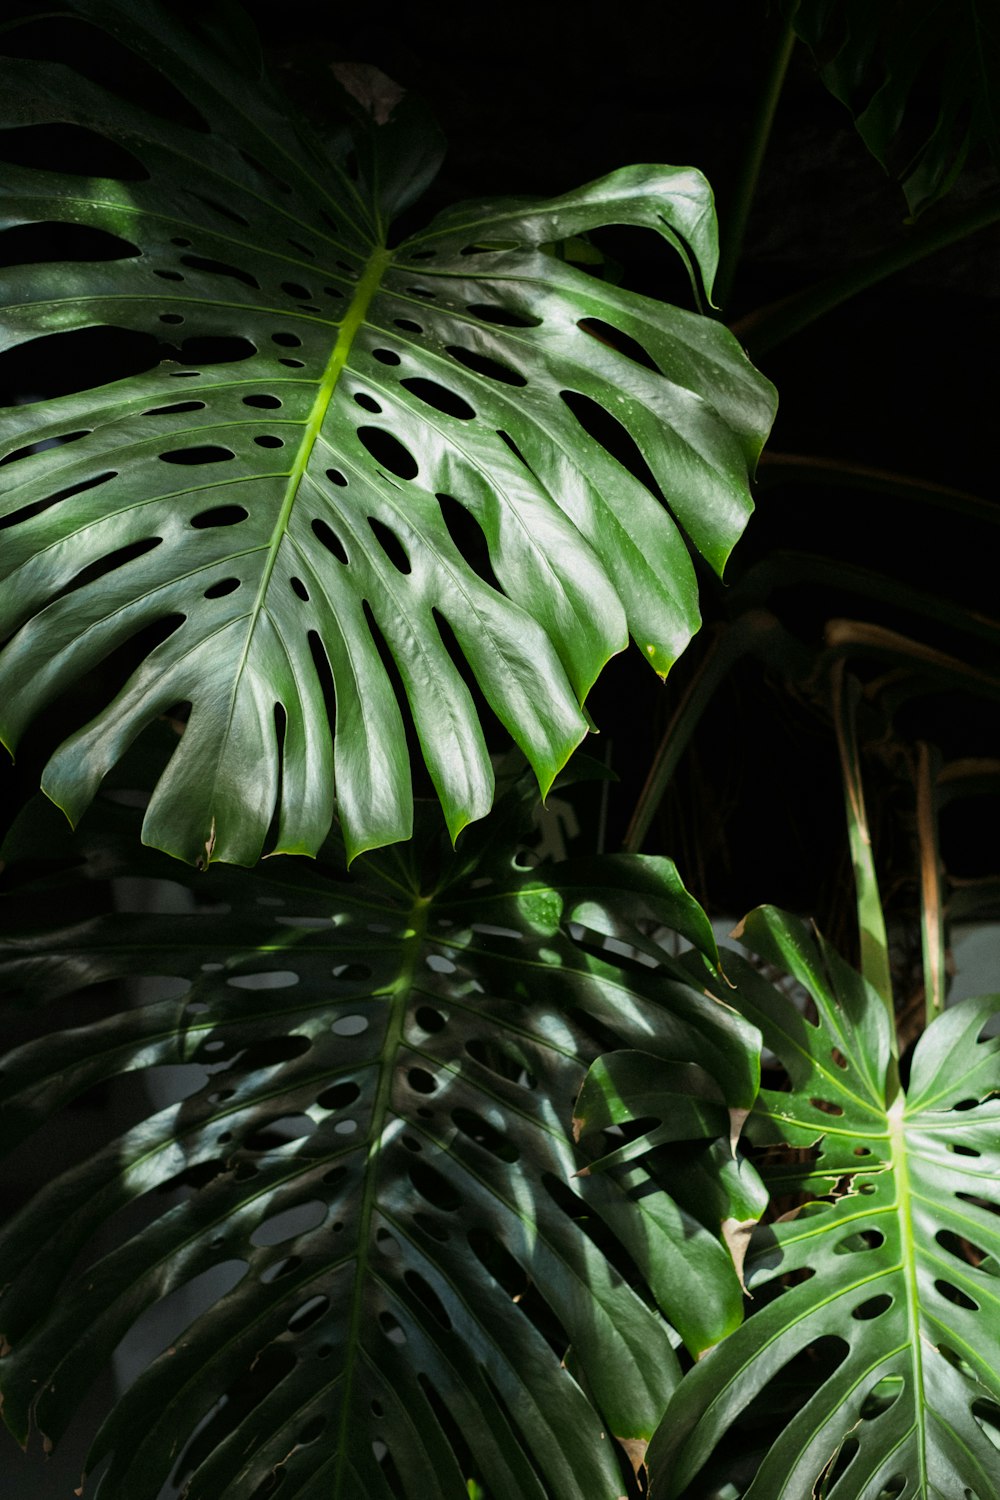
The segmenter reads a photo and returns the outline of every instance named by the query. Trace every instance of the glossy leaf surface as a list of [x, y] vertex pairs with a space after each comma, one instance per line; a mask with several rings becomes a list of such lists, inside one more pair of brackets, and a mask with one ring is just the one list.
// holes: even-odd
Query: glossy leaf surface
[[[105, 27], [113, 39], [110, 88], [34, 55], [4, 60], [0, 123], [18, 146], [3, 178], [12, 265], [3, 274], [7, 366], [23, 344], [66, 365], [68, 393], [0, 413], [3, 458], [0, 735], [12, 751], [37, 715], [107, 657], [132, 663], [119, 691], [50, 758], [42, 786], [74, 822], [145, 723], [184, 704], [189, 724], [146, 814], [144, 840], [190, 862], [254, 863], [263, 852], [316, 853], [337, 807], [348, 856], [409, 837], [413, 809], [405, 723], [410, 720], [453, 836], [490, 808], [494, 779], [471, 684], [525, 753], [544, 792], [588, 727], [581, 705], [604, 664], [633, 637], [653, 668], [664, 675], [699, 624], [696, 580], [684, 536], [720, 572], [751, 511], [747, 483], [773, 412], [773, 392], [720, 324], [605, 284], [550, 252], [558, 243], [611, 223], [650, 228], [681, 253], [695, 282], [710, 288], [718, 253], [711, 192], [699, 172], [684, 168], [635, 166], [549, 201], [510, 199], [455, 208], [389, 249], [388, 223], [435, 174], [441, 143], [404, 99], [376, 96], [355, 157], [345, 133], [323, 142], [298, 123], [252, 57], [166, 9], [111, 0], [74, 0], [60, 26]], [[17, 264], [16, 235], [44, 225], [46, 264]], [[347, 70], [345, 80], [363, 95], [368, 75]], [[101, 384], [100, 351], [120, 376]]]
[[[745, 1500], [812, 1495], [858, 1500], [891, 1495], [913, 1500], [945, 1500], [960, 1495], [993, 1500], [1000, 1494], [997, 1418], [1000, 1414], [1000, 1146], [1000, 1041], [994, 1033], [1000, 995], [967, 1001], [934, 1020], [916, 1046], [907, 1091], [886, 1102], [885, 1079], [891, 1077], [888, 1014], [874, 990], [798, 920], [764, 907], [747, 918], [741, 938], [783, 977], [780, 989], [736, 955], [725, 955], [726, 974], [737, 983], [741, 1011], [756, 1024], [789, 1076], [790, 1089], [762, 1089], [745, 1133], [768, 1152], [761, 1169], [776, 1203], [774, 1222], [756, 1232], [745, 1264], [751, 1298], [749, 1319], [684, 1377], [648, 1452], [656, 1500], [707, 1494], [748, 1421], [758, 1426], [746, 1444], [756, 1466]], [[815, 1005], [815, 1022], [794, 1003], [792, 989]]]
[[873, 5], [867, 0], [799, 0], [794, 7], [794, 29], [813, 51], [826, 86], [851, 110], [859, 133], [880, 163], [900, 180], [913, 214], [933, 204], [950, 189], [972, 150], [985, 147], [995, 169], [1000, 159], [1000, 22], [993, 0], [910, 0], [904, 5]]
[[[135, 866], [136, 813], [104, 805], [68, 844], [79, 861], [54, 888], [38, 885], [38, 825], [23, 822], [6, 849], [16, 939], [4, 949], [3, 985], [32, 1007], [77, 989], [75, 1028], [26, 1043], [0, 1069], [5, 1136], [11, 1146], [84, 1091], [127, 1074], [131, 1129], [41, 1190], [1, 1239], [4, 1418], [22, 1440], [32, 1425], [56, 1440], [102, 1366], [143, 1312], [217, 1268], [236, 1285], [167, 1346], [126, 1394], [94, 1444], [91, 1466], [111, 1454], [100, 1500], [154, 1500], [169, 1472], [190, 1473], [190, 1500], [245, 1500], [279, 1470], [289, 1495], [350, 1500], [362, 1495], [457, 1499], [477, 1474], [495, 1500], [616, 1500], [624, 1489], [618, 1446], [641, 1453], [680, 1373], [664, 1311], [698, 1344], [713, 1343], [740, 1315], [740, 1287], [718, 1240], [731, 1195], [722, 1171], [713, 1193], [685, 1187], [683, 1162], [644, 1165], [578, 1178], [596, 1147], [574, 1148], [569, 1115], [587, 1065], [611, 1044], [697, 1058], [728, 1103], [748, 1105], [757, 1082], [756, 1032], [670, 965], [622, 967], [582, 916], [625, 930], [644, 901], [711, 949], [711, 928], [666, 861], [608, 857], [599, 893], [574, 881], [572, 866], [523, 870], [489, 824], [465, 834], [458, 857], [436, 846], [432, 820], [418, 832], [425, 868], [396, 850], [366, 857], [347, 878], [338, 849], [316, 864], [273, 860], [255, 874], [221, 868], [181, 879], [195, 894], [180, 914], [151, 915], [144, 889], [183, 868], [148, 850]], [[123, 876], [124, 912], [70, 922], [81, 884]], [[183, 1101], [164, 1107], [141, 1087], [171, 1065], [193, 1066]], [[685, 1118], [680, 1134], [691, 1153], [711, 1152], [715, 1125]], [[46, 889], [65, 926], [39, 921], [39, 900]], [[127, 979], [133, 1003], [122, 1010], [108, 984]], [[92, 1238], [118, 1223], [120, 1240], [109, 1250]]]

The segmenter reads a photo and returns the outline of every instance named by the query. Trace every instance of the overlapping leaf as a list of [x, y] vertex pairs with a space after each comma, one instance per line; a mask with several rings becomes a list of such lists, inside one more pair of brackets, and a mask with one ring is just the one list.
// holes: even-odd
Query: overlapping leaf
[[[97, 1439], [90, 1463], [111, 1455], [101, 1500], [154, 1500], [171, 1470], [191, 1471], [190, 1500], [249, 1500], [280, 1470], [283, 1495], [348, 1500], [364, 1495], [464, 1499], [468, 1474], [479, 1474], [493, 1500], [616, 1500], [624, 1487], [614, 1438], [641, 1454], [679, 1373], [670, 1333], [654, 1304], [678, 1315], [695, 1348], [713, 1342], [740, 1316], [740, 1285], [717, 1240], [731, 1198], [723, 1177], [712, 1202], [670, 1197], [651, 1167], [573, 1179], [586, 1160], [572, 1144], [569, 1114], [587, 1064], [610, 1044], [694, 1059], [715, 1078], [723, 1135], [730, 1107], [748, 1107], [757, 1083], [755, 1030], [663, 963], [625, 967], [600, 947], [602, 925], [628, 929], [645, 904], [711, 953], [712, 931], [667, 861], [616, 856], [582, 872], [519, 869], [490, 822], [477, 849], [467, 833], [459, 856], [437, 852], [422, 830], [424, 873], [395, 850], [369, 856], [345, 879], [340, 851], [315, 866], [275, 860], [253, 875], [220, 867], [189, 879], [198, 901], [187, 914], [158, 916], [131, 910], [62, 927], [40, 927], [34, 867], [40, 829], [10, 843], [13, 929], [2, 980], [37, 1006], [60, 992], [146, 974], [183, 981], [179, 998], [146, 1000], [20, 1047], [0, 1070], [7, 1138], [14, 1142], [83, 1090], [124, 1073], [194, 1062], [205, 1077], [182, 1102], [149, 1114], [110, 1146], [45, 1187], [0, 1241], [5, 1420], [23, 1438], [32, 1423], [56, 1440], [101, 1366], [143, 1310], [217, 1266], [237, 1275], [235, 1287], [166, 1348], [127, 1393]], [[97, 832], [90, 816], [72, 846], [85, 863], [64, 874], [63, 920], [80, 879], [106, 880], [134, 869], [135, 813], [105, 806]], [[144, 881], [182, 868], [146, 850], [130, 900]], [[125, 1209], [122, 1243], [102, 1255], [91, 1238]], [[710, 1149], [716, 1121], [682, 1129]], [[206, 1417], [210, 1423], [185, 1456], [186, 1441]]]
[[[255, 862], [263, 849], [313, 854], [329, 829], [335, 795], [349, 856], [409, 836], [413, 806], [403, 718], [409, 713], [453, 835], [491, 806], [493, 774], [465, 670], [533, 765], [543, 791], [587, 730], [581, 706], [602, 665], [633, 636], [655, 670], [664, 674], [698, 625], [696, 577], [680, 530], [719, 571], [750, 513], [747, 481], [773, 412], [773, 392], [717, 323], [602, 284], [545, 249], [609, 222], [645, 226], [665, 237], [709, 288], [717, 256], [709, 186], [691, 169], [636, 166], [551, 201], [506, 200], [457, 208], [389, 250], [386, 224], [434, 175], [440, 143], [394, 95], [367, 97], [375, 119], [355, 161], [345, 136], [319, 145], [243, 51], [227, 65], [215, 36], [153, 4], [72, 0], [72, 21], [50, 21], [8, 34], [0, 122], [6, 128], [5, 209], [13, 267], [4, 273], [5, 350], [33, 341], [76, 370], [69, 395], [0, 413], [4, 461], [0, 691], [2, 739], [12, 749], [28, 724], [83, 673], [134, 640], [141, 661], [118, 695], [52, 756], [42, 785], [74, 821], [143, 725], [179, 703], [189, 705], [189, 725], [146, 815], [144, 840], [190, 861]], [[128, 96], [42, 58], [45, 24], [86, 62], [95, 24], [115, 39], [103, 76], [126, 80]], [[115, 329], [125, 377], [105, 386], [87, 373], [99, 329]], [[17, 265], [17, 234], [43, 224], [48, 263]], [[69, 129], [73, 174], [62, 166]]]
[[859, 133], [876, 158], [901, 181], [912, 213], [918, 213], [944, 195], [953, 184], [972, 149], [986, 147], [995, 168], [1000, 160], [1000, 21], [990, 0], [908, 0], [905, 5], [872, 5], [869, 0], [797, 0], [793, 7], [795, 29], [816, 55], [825, 84], [852, 110]]
[[733, 954], [725, 957], [726, 973], [738, 984], [740, 1009], [755, 1023], [789, 1075], [789, 1091], [763, 1089], [746, 1127], [750, 1138], [776, 1152], [765, 1177], [782, 1213], [754, 1237], [745, 1267], [752, 1299], [750, 1319], [684, 1376], [649, 1452], [654, 1497], [701, 1496], [732, 1471], [735, 1434], [751, 1470], [743, 1478], [747, 1500], [812, 1495], [861, 1500], [890, 1495], [915, 1500], [995, 1500], [1000, 1494], [1000, 1186], [1000, 1040], [992, 1033], [1000, 995], [965, 1002], [930, 1024], [916, 1048], [907, 1091], [886, 1100], [886, 1077], [891, 1077], [888, 1011], [864, 981], [796, 919], [762, 908], [745, 923], [744, 940], [812, 998], [817, 1019], [804, 1015], [789, 995]]

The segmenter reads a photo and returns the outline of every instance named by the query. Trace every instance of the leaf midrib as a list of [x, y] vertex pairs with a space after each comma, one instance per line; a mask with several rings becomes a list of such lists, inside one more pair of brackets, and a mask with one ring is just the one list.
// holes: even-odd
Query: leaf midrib
[[410, 915], [412, 932], [404, 941], [403, 961], [397, 978], [389, 991], [390, 1015], [382, 1047], [379, 1079], [372, 1107], [367, 1161], [362, 1199], [358, 1216], [357, 1259], [354, 1288], [345, 1347], [345, 1387], [336, 1442], [337, 1464], [331, 1493], [335, 1497], [343, 1496], [355, 1368], [360, 1349], [360, 1332], [367, 1279], [372, 1216], [376, 1208], [377, 1175], [386, 1122], [392, 1110], [392, 1097], [397, 1055], [404, 1041], [404, 1029], [410, 995], [427, 931], [433, 896], [414, 893]]
[[887, 1121], [892, 1149], [892, 1158], [897, 1187], [896, 1210], [900, 1233], [901, 1272], [906, 1290], [908, 1320], [910, 1332], [910, 1354], [914, 1394], [915, 1429], [919, 1432], [918, 1458], [919, 1466], [919, 1493], [926, 1493], [928, 1488], [926, 1423], [924, 1417], [926, 1406], [922, 1365], [921, 1324], [915, 1238], [911, 1207], [913, 1193], [910, 1180], [905, 1124], [905, 1095], [901, 1090], [887, 1112]]

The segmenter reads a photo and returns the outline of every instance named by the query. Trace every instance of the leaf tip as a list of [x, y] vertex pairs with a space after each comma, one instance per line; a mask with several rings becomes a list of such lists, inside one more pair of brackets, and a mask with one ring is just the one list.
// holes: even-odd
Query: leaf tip
[[645, 1456], [648, 1445], [648, 1439], [624, 1438], [616, 1435], [616, 1440], [624, 1450], [627, 1455], [636, 1476], [640, 1474], [645, 1462]]

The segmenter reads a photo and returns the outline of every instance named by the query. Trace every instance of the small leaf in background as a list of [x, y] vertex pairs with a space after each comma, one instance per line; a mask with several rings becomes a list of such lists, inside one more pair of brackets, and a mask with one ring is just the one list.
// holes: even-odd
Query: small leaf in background
[[763, 1088], [746, 1126], [773, 1203], [772, 1221], [754, 1232], [744, 1267], [751, 1300], [747, 1321], [692, 1368], [676, 1391], [648, 1454], [654, 1500], [673, 1500], [715, 1472], [715, 1455], [736, 1442], [752, 1421], [755, 1456], [746, 1477], [745, 1500], [768, 1500], [775, 1495], [835, 1494], [837, 1500], [870, 1500], [881, 1495], [948, 1496], [963, 1493], [998, 1500], [1000, 1481], [995, 1413], [1000, 1409], [1000, 1055], [1000, 1039], [993, 1035], [1000, 995], [965, 1001], [933, 1021], [916, 1046], [906, 1092], [886, 1105], [890, 1021], [880, 995], [798, 920], [762, 907], [744, 923], [743, 941], [769, 965], [795, 982], [816, 1008], [811, 1020], [786, 993], [737, 955], [726, 955], [726, 974], [736, 983], [739, 1006], [786, 1072], [791, 1088]]
[[994, 0], [907, 0], [907, 4], [872, 4], [870, 0], [797, 0], [792, 25], [815, 55], [824, 84], [851, 110], [858, 131], [877, 160], [901, 183], [913, 215], [932, 206], [951, 189], [970, 155], [981, 152], [991, 159], [994, 172], [1000, 161], [1000, 29]]

